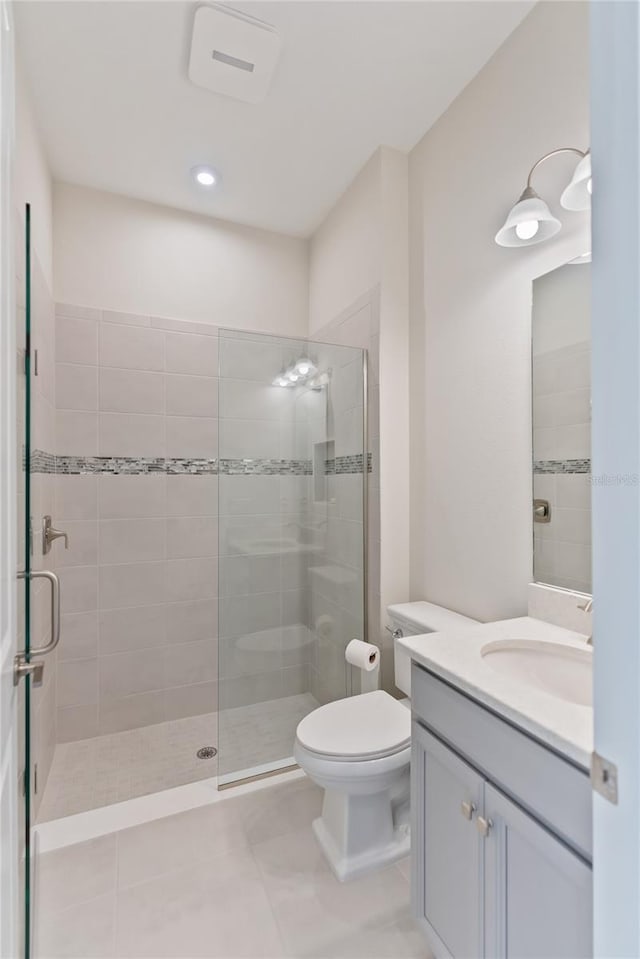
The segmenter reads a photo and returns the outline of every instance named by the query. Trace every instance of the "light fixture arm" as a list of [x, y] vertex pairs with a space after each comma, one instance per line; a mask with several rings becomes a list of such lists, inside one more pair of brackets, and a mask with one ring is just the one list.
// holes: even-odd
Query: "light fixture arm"
[[543, 163], [550, 158], [560, 154], [569, 153], [573, 153], [579, 155], [582, 159], [586, 156], [588, 151], [582, 151], [576, 148], [560, 148], [550, 152], [538, 159], [531, 169], [527, 178], [526, 191], [532, 190], [531, 181], [535, 170]]

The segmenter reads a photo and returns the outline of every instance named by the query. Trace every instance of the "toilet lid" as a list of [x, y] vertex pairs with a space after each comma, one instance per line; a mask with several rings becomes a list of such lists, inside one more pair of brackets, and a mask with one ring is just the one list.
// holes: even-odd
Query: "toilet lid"
[[320, 707], [309, 714], [298, 724], [297, 738], [301, 745], [310, 751], [324, 755], [345, 758], [380, 758], [397, 752], [409, 745], [411, 730], [411, 713], [407, 707], [382, 690], [370, 692], [339, 700]]

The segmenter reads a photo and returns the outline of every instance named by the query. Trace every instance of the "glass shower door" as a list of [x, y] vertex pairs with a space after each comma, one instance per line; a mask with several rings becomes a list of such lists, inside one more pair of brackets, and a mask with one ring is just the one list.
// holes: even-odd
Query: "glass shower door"
[[51, 499], [54, 468], [52, 419], [51, 415], [52, 387], [50, 354], [46, 369], [38, 369], [38, 351], [34, 349], [34, 318], [45, 315], [32, 279], [31, 210], [28, 204], [25, 211], [25, 244], [16, 269], [23, 282], [18, 284], [16, 317], [17, 327], [17, 504], [18, 581], [17, 598], [17, 654], [14, 665], [14, 683], [16, 687], [18, 710], [18, 728], [20, 845], [19, 849], [23, 950], [26, 959], [34, 953], [34, 934], [37, 905], [35, 894], [37, 871], [37, 836], [35, 828], [38, 803], [41, 797], [38, 791], [38, 762], [42, 763], [52, 740], [52, 718], [43, 711], [44, 704], [51, 703], [55, 682], [54, 653], [60, 637], [60, 594], [58, 577], [49, 566], [50, 557], [44, 557], [42, 517], [47, 513]]
[[[23, 250], [19, 251], [22, 281], [18, 284], [16, 319], [17, 369], [17, 485], [17, 512], [18, 576], [17, 601], [17, 646], [25, 661], [30, 659], [31, 633], [31, 590], [30, 586], [31, 564], [31, 466], [32, 462], [31, 439], [33, 359], [31, 345], [30, 208], [27, 204], [25, 215], [25, 241]], [[32, 844], [33, 797], [31, 746], [31, 723], [32, 677], [27, 672], [18, 683], [18, 748], [20, 779], [18, 784], [20, 905], [23, 956], [29, 959], [32, 949], [32, 902], [31, 898], [32, 878], [35, 867]]]
[[350, 673], [343, 656], [349, 639], [364, 638], [364, 462], [364, 359], [362, 350], [263, 335], [221, 330], [219, 344], [219, 781], [222, 785], [292, 766], [295, 731], [300, 720], [318, 705], [350, 694]]

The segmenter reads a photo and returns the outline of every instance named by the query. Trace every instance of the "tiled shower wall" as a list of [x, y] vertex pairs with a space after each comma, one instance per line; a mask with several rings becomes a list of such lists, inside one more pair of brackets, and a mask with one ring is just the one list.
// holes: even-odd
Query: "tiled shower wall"
[[[207, 461], [217, 457], [217, 329], [203, 325], [61, 305], [56, 308], [57, 468], [54, 523], [69, 533], [69, 551], [58, 541], [54, 547], [60, 569], [63, 604], [62, 638], [57, 675], [57, 738], [60, 743], [215, 711], [217, 692], [217, 480]], [[91, 472], [66, 476], [62, 471], [78, 470], [77, 456]]]
[[[299, 353], [300, 342], [218, 330], [208, 326], [59, 305], [56, 312], [57, 443], [54, 523], [70, 534], [70, 549], [54, 546], [63, 584], [63, 633], [57, 675], [57, 740], [62, 743], [216, 710], [218, 578], [220, 591], [221, 704], [224, 709], [310, 692], [321, 702], [344, 695], [350, 688], [343, 650], [350, 638], [362, 636], [362, 356], [360, 350], [315, 345], [319, 367], [332, 370], [329, 389], [319, 391], [274, 389], [273, 376]], [[346, 346], [359, 346], [364, 330], [375, 329], [375, 302], [368, 302], [335, 335]], [[377, 517], [377, 364], [373, 361], [370, 382], [370, 435], [374, 452], [370, 514]], [[374, 523], [370, 547], [372, 636], [379, 633], [379, 525]], [[375, 332], [366, 342], [376, 351]], [[218, 518], [221, 554], [218, 572]], [[218, 385], [218, 349], [222, 380]]]

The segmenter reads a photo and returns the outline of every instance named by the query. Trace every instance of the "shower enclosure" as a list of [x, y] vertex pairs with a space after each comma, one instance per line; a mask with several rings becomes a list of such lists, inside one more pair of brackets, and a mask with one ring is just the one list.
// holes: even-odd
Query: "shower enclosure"
[[222, 785], [290, 765], [296, 727], [301, 718], [320, 704], [348, 695], [351, 684], [343, 652], [350, 638], [365, 638], [365, 546], [366, 474], [365, 422], [366, 358], [361, 349], [223, 330], [219, 334], [219, 642], [219, 780]]
[[51, 617], [50, 580], [35, 574], [48, 570], [60, 599], [60, 643], [44, 660], [43, 682], [21, 679], [24, 780], [31, 826], [201, 780], [220, 786], [291, 765], [296, 724], [315, 706], [352, 693], [343, 651], [350, 638], [366, 638], [365, 608], [367, 479], [365, 350], [215, 328], [211, 326], [53, 302], [28, 237], [18, 271], [23, 283], [17, 318], [20, 470], [18, 510], [21, 534], [21, 649], [47, 646], [57, 629], [57, 609]]
[[216, 328], [212, 326], [53, 302], [30, 240], [27, 208], [25, 243], [18, 261], [17, 335], [18, 413], [19, 644], [23, 669], [19, 679], [23, 888], [27, 955], [38, 825], [164, 790], [204, 781], [210, 789], [291, 766], [297, 722], [318, 705], [353, 693], [343, 651], [351, 638], [366, 639], [367, 406], [366, 353], [362, 349]]

